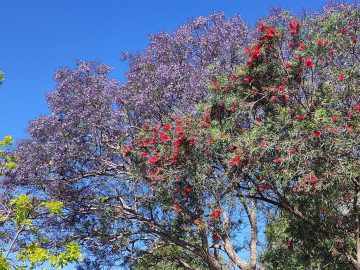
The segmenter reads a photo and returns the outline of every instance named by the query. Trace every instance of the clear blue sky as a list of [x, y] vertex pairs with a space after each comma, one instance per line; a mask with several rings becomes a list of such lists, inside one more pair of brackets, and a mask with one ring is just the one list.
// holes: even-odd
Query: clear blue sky
[[24, 0], [2, 0], [0, 6], [1, 11], [0, 18], [1, 33], [0, 40], [0, 70], [5, 71], [6, 80], [0, 88], [0, 137], [10, 134], [17, 139], [26, 137], [25, 129], [29, 121], [40, 115], [48, 112], [45, 101], [45, 94], [54, 88], [53, 75], [57, 68], [65, 66], [74, 66], [75, 60], [98, 60], [114, 67], [113, 77], [124, 81], [124, 74], [127, 65], [119, 60], [122, 51], [137, 51], [145, 48], [148, 42], [147, 35], [158, 31], [171, 31], [177, 26], [194, 17], [207, 15], [213, 11], [224, 11], [228, 17], [238, 13], [252, 25], [259, 17], [266, 15], [269, 7], [277, 5], [298, 11], [304, 8], [311, 10], [320, 9], [326, 1], [318, 0], [164, 0], [106, 0], [100, 1], [90, 0], [63, 0], [59, 1], [39, 0], [34, 1]]

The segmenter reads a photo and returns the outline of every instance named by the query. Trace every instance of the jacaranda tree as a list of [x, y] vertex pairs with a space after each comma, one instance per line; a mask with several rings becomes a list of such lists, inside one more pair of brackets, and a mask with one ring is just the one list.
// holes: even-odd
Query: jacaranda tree
[[[1, 186], [11, 188], [13, 184], [64, 202], [64, 214], [61, 220], [46, 220], [50, 229], [60, 228], [66, 231], [57, 240], [71, 239], [79, 241], [88, 257], [81, 268], [96, 269], [108, 266], [131, 265], [138, 260], [137, 268], [164, 255], [164, 263], [175, 262], [168, 267], [187, 269], [312, 269], [360, 269], [359, 180], [359, 54], [358, 37], [360, 13], [358, 4], [331, 4], [320, 13], [298, 17], [279, 9], [260, 22], [250, 34], [239, 17], [228, 20], [218, 14], [194, 20], [175, 31], [173, 35], [161, 34], [153, 36], [150, 46], [145, 52], [131, 56], [127, 84], [122, 86], [109, 79], [109, 68], [100, 64], [80, 62], [76, 70], [62, 69], [56, 75], [57, 89], [47, 97], [52, 114], [33, 121], [29, 128], [30, 138], [20, 142], [15, 152], [20, 164], [3, 179]], [[266, 225], [268, 242], [264, 253], [260, 247], [263, 239], [258, 230]], [[293, 260], [280, 254], [294, 254]]]

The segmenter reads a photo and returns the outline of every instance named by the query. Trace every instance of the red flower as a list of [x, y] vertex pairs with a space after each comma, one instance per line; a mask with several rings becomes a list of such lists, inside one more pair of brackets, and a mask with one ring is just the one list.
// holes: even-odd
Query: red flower
[[266, 30], [265, 40], [270, 40], [274, 38], [276, 34], [276, 29], [271, 27], [268, 27]]
[[310, 185], [314, 184], [317, 180], [317, 179], [315, 175], [311, 175], [310, 178], [309, 183]]
[[306, 66], [310, 68], [314, 67], [315, 65], [311, 59], [309, 58], [304, 58], [304, 61], [303, 59], [305, 66]]
[[291, 68], [292, 66], [293, 65], [289, 62], [288, 61], [285, 65], [286, 68]]
[[283, 161], [281, 157], [276, 157], [274, 160], [275, 163], [279, 164]]
[[300, 43], [297, 49], [300, 51], [304, 50], [306, 46], [305, 47], [305, 43], [301, 42], [303, 43]]
[[313, 134], [313, 136], [316, 140], [320, 135], [321, 134], [320, 131], [314, 131]]
[[221, 89], [222, 88], [218, 85], [214, 85], [213, 88], [213, 90], [217, 91]]
[[141, 157], [146, 158], [148, 155], [148, 153], [141, 153]]
[[297, 115], [296, 114], [295, 119], [300, 122], [304, 120], [305, 118], [305, 116], [303, 115]]
[[353, 37], [351, 39], [352, 43], [355, 43], [353, 44], [357, 43], [357, 38]]
[[360, 111], [360, 103], [359, 103], [355, 105], [354, 108], [355, 111]]
[[152, 129], [153, 132], [158, 132], [160, 129], [161, 128], [160, 125], [156, 125], [158, 126], [154, 126]]
[[285, 91], [286, 87], [285, 85], [280, 85], [279, 88], [281, 91]]
[[317, 44], [319, 47], [324, 47], [325, 48], [328, 44], [328, 40], [324, 40], [324, 42], [322, 39], [318, 39]]
[[188, 140], [190, 145], [195, 145], [196, 141], [196, 137], [194, 136], [190, 136]]
[[212, 137], [210, 137], [208, 141], [210, 142], [208, 143], [215, 143], [216, 142], [214, 138]]
[[183, 195], [185, 195], [191, 192], [191, 187], [187, 186], [184, 190]]
[[221, 238], [220, 237], [217, 233], [218, 232], [213, 232], [212, 238], [215, 243], [219, 242]]
[[339, 121], [339, 117], [335, 115], [333, 115], [332, 118], [331, 118], [333, 122], [338, 122]]
[[344, 75], [342, 73], [340, 76], [339, 74], [338, 81], [344, 81], [346, 79]]
[[253, 79], [249, 76], [245, 78], [244, 81], [249, 84], [252, 83]]
[[181, 126], [177, 126], [175, 132], [177, 136], [183, 135], [183, 127]]
[[263, 22], [261, 22], [258, 28], [259, 33], [260, 32], [263, 32], [267, 27]]
[[164, 130], [166, 131], [171, 129], [171, 124], [169, 123], [165, 123], [164, 126]]
[[283, 94], [282, 97], [282, 99], [284, 103], [288, 103], [289, 99], [289, 96], [287, 94]]
[[155, 165], [159, 163], [161, 159], [159, 156], [153, 156], [148, 159], [148, 163], [151, 165]]
[[238, 79], [238, 75], [234, 73], [231, 75], [231, 80], [234, 81]]
[[258, 44], [254, 45], [251, 49], [251, 47], [247, 47], [246, 50], [247, 54], [248, 54], [250, 59], [253, 60], [254, 60], [261, 56], [262, 52], [261, 53], [260, 46]]
[[173, 145], [177, 148], [179, 148], [184, 144], [186, 140], [185, 136], [181, 136], [181, 137], [177, 139], [174, 141], [173, 140]]
[[295, 154], [297, 153], [297, 149], [296, 148], [292, 148], [291, 150], [290, 148], [290, 154], [294, 155]]
[[248, 63], [247, 61], [247, 66], [251, 69], [256, 65], [251, 61], [249, 61]]
[[277, 101], [277, 97], [275, 96], [271, 96], [269, 100], [271, 103], [275, 103]]
[[300, 22], [289, 22], [290, 32], [291, 35], [294, 35], [298, 33], [300, 26]]
[[212, 211], [210, 215], [210, 220], [212, 221], [216, 221], [220, 219], [220, 215], [221, 211], [220, 209], [216, 209]]
[[335, 54], [336, 50], [333, 49], [328, 52], [331, 56], [332, 55]]
[[168, 135], [164, 133], [160, 133], [159, 137], [161, 137], [159, 138], [165, 140], [163, 141], [168, 141], [169, 140], [169, 136]]
[[233, 159], [234, 162], [238, 165], [240, 165], [241, 160], [240, 156], [235, 156]]
[[348, 132], [352, 132], [353, 130], [353, 129], [348, 123], [345, 127], [345, 128]]
[[353, 114], [349, 114], [348, 117], [351, 121], [354, 117]]

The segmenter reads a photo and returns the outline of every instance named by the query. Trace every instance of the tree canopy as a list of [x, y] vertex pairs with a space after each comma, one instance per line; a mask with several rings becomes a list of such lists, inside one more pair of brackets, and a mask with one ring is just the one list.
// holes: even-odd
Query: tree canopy
[[53, 234], [53, 243], [78, 242], [85, 256], [78, 269], [100, 269], [126, 267], [133, 269], [240, 269], [244, 270], [267, 269], [360, 269], [360, 223], [359, 219], [360, 157], [359, 33], [360, 11], [358, 4], [331, 4], [326, 6], [322, 12], [297, 16], [286, 10], [275, 9], [252, 30], [238, 17], [228, 19], [217, 13], [191, 21], [175, 30], [172, 35], [163, 33], [152, 35], [149, 47], [139, 54], [124, 56], [130, 62], [125, 86], [109, 78], [110, 67], [92, 62], [79, 62], [75, 69], [60, 69], [55, 76], [57, 88], [47, 96], [51, 113], [30, 122], [29, 138], [19, 142], [12, 154], [17, 157], [17, 166], [5, 172], [0, 187], [15, 192], [20, 188], [50, 202], [59, 200], [63, 206], [61, 218], [39, 217]]

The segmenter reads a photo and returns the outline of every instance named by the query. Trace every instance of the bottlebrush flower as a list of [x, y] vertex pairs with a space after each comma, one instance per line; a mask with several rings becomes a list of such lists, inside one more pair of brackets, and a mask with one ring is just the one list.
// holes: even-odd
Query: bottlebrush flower
[[301, 25], [300, 22], [289, 22], [290, 32], [291, 35], [293, 35], [297, 34]]
[[352, 132], [353, 130], [353, 129], [348, 123], [345, 127], [345, 128], [348, 132]]
[[291, 68], [292, 66], [293, 65], [289, 62], [288, 61], [285, 65], [286, 68]]
[[337, 122], [339, 121], [339, 117], [335, 115], [333, 115], [331, 119], [332, 119], [332, 121], [336, 123]]
[[234, 81], [235, 81], [240, 77], [236, 74], [234, 72], [231, 76], [231, 80]]
[[355, 105], [354, 108], [355, 111], [360, 111], [360, 103], [359, 103]]
[[321, 135], [320, 131], [314, 131], [313, 134], [313, 138], [316, 139]]
[[241, 158], [240, 156], [236, 156], [230, 161], [229, 162], [229, 166], [234, 167], [232, 166], [236, 166], [234, 165], [240, 166], [241, 162]]
[[253, 80], [250, 76], [249, 76], [245, 78], [244, 81], [249, 84], [251, 84]]
[[194, 136], [190, 136], [188, 140], [190, 145], [195, 145], [196, 141], [196, 137]]
[[317, 180], [317, 179], [315, 175], [311, 175], [310, 178], [309, 183], [310, 185], [314, 184]]
[[269, 40], [273, 39], [276, 35], [276, 29], [272, 27], [269, 27], [266, 29], [265, 40]]
[[307, 67], [311, 68], [315, 66], [315, 65], [311, 59], [309, 58], [304, 58], [304, 60], [303, 60], [306, 67]]
[[164, 130], [167, 131], [171, 129], [171, 124], [169, 123], [165, 123], [164, 126]]
[[278, 164], [282, 163], [282, 161], [283, 161], [281, 157], [276, 157], [274, 160], [274, 162]]
[[156, 156], [153, 156], [148, 159], [148, 163], [151, 165], [155, 165], [159, 163], [161, 160], [160, 156], [154, 155]]
[[183, 135], [184, 131], [183, 132], [183, 127], [181, 126], [177, 126], [175, 132], [177, 136], [179, 136]]
[[300, 122], [304, 120], [305, 118], [305, 116], [303, 115], [297, 115], [296, 114], [295, 119]]
[[277, 97], [275, 96], [271, 96], [269, 100], [271, 104], [272, 103], [275, 103], [277, 101]]
[[326, 40], [318, 39], [317, 42], [318, 47], [322, 47], [325, 48], [328, 44], [328, 40]]
[[210, 137], [208, 141], [210, 144], [211, 142], [211, 144], [216, 142], [214, 138], [212, 137]]
[[246, 63], [249, 68], [251, 69], [256, 65], [251, 61], [249, 61]]
[[338, 81], [344, 81], [346, 79], [344, 75], [342, 74], [338, 76]]
[[220, 209], [217, 209], [213, 210], [210, 214], [210, 220], [213, 221], [218, 221], [220, 219], [220, 215], [221, 211]]
[[212, 237], [212, 238], [214, 242], [215, 243], [219, 242], [221, 239], [219, 235], [218, 236], [217, 232], [213, 232]]
[[191, 187], [187, 186], [184, 190], [183, 195], [186, 195], [191, 192]]
[[169, 136], [165, 133], [160, 133], [159, 138], [165, 141], [168, 141], [169, 140]]
[[353, 114], [348, 114], [348, 117], [351, 121], [354, 117]]
[[262, 32], [268, 27], [262, 22], [260, 22], [260, 24], [258, 28], [258, 32]]
[[305, 43], [301, 42], [303, 43], [300, 43], [297, 49], [300, 51], [304, 50], [306, 46]]

